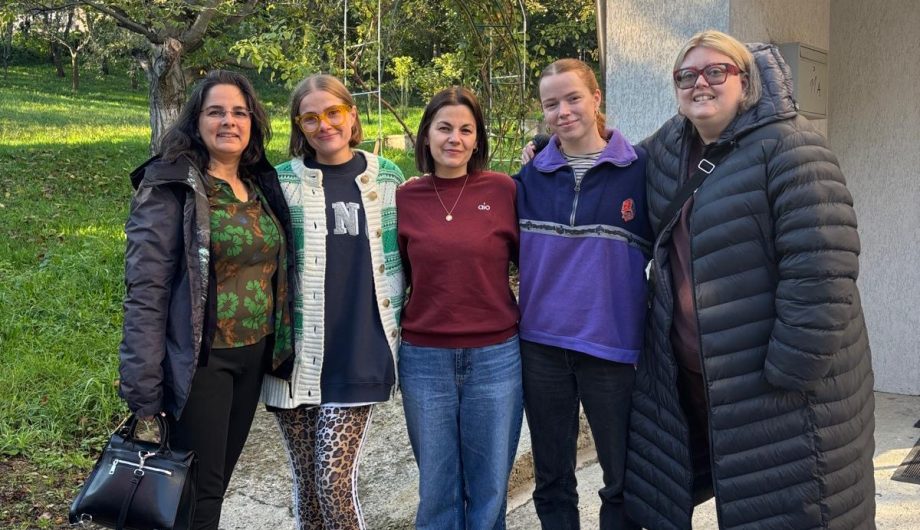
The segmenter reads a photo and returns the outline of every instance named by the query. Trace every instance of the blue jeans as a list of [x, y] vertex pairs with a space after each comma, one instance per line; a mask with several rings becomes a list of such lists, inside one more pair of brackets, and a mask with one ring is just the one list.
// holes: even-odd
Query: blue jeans
[[448, 349], [416, 346], [402, 342], [399, 359], [399, 375], [409, 436], [419, 471], [420, 500], [416, 520], [416, 529], [423, 530], [504, 529], [508, 480], [519, 440], [523, 411], [519, 339], [515, 336], [503, 343], [479, 348]]
[[575, 470], [576, 450], [579, 425], [579, 402], [583, 407], [594, 439], [596, 452], [603, 474], [603, 487], [598, 491], [601, 501], [599, 528], [603, 530], [620, 530], [637, 528], [626, 516], [623, 504], [623, 488], [628, 420], [635, 374], [634, 366], [601, 359], [575, 351], [521, 340], [525, 407], [530, 431], [535, 473], [534, 505], [544, 530], [576, 530], [580, 528]]

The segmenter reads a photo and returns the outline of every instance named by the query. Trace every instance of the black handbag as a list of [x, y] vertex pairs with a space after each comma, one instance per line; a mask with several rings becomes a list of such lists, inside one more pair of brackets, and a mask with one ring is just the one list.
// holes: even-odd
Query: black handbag
[[89, 522], [120, 530], [184, 529], [189, 527], [195, 510], [197, 458], [194, 452], [171, 449], [169, 445], [169, 425], [161, 415], [155, 416], [160, 433], [160, 443], [136, 439], [138, 419], [133, 413], [113, 434], [78, 495], [71, 506], [69, 514], [70, 524]]

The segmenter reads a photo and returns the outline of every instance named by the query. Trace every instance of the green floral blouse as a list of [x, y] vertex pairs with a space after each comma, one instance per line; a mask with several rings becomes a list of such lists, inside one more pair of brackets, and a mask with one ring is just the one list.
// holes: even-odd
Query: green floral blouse
[[273, 276], [278, 269], [280, 252], [282, 248], [282, 236], [278, 224], [264, 207], [257, 187], [245, 180], [249, 198], [247, 202], [241, 202], [235, 197], [229, 183], [213, 178], [214, 188], [210, 195], [211, 253], [217, 280], [217, 328], [212, 348], [231, 348], [254, 344], [274, 331], [273, 311], [274, 307]]

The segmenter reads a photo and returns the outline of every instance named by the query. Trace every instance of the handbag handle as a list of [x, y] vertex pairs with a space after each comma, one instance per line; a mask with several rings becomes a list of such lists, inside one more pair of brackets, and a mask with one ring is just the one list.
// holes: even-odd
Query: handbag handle
[[[169, 426], [165, 417], [159, 414], [153, 416], [158, 427], [159, 435], [159, 446], [156, 453], [166, 453], [170, 451], [169, 440]], [[136, 430], [140, 419], [133, 413], [116, 429], [116, 433], [120, 433], [126, 440], [137, 440], [136, 435]]]

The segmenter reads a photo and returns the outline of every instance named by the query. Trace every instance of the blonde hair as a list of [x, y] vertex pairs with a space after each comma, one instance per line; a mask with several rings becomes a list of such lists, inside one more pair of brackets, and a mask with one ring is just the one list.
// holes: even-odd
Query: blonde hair
[[[356, 109], [356, 103], [348, 90], [338, 78], [327, 74], [314, 74], [303, 79], [295, 88], [292, 93], [290, 103], [290, 112], [291, 132], [289, 148], [289, 154], [293, 157], [313, 158], [316, 154], [315, 150], [310, 145], [305, 135], [295, 120], [300, 113], [299, 109], [302, 101], [308, 94], [318, 91], [324, 91], [341, 100], [345, 104]], [[356, 110], [354, 123], [351, 132], [350, 147], [356, 147], [363, 139], [363, 132], [359, 114]]]
[[[571, 72], [575, 73], [592, 94], [601, 90], [593, 70], [587, 64], [580, 60], [572, 58], [563, 58], [555, 61], [543, 69], [540, 77], [540, 81], [550, 76], [567, 72]], [[606, 117], [600, 110], [600, 105], [595, 113], [596, 124], [599, 135], [604, 139], [606, 136]], [[603, 95], [600, 103], [603, 104]]]
[[710, 28], [692, 36], [679, 51], [675, 60], [673, 70], [678, 70], [689, 52], [696, 47], [705, 47], [727, 56], [743, 72], [739, 75], [747, 76], [747, 85], [739, 109], [739, 113], [743, 112], [754, 106], [761, 99], [762, 91], [760, 74], [752, 54], [745, 45], [730, 35]]

